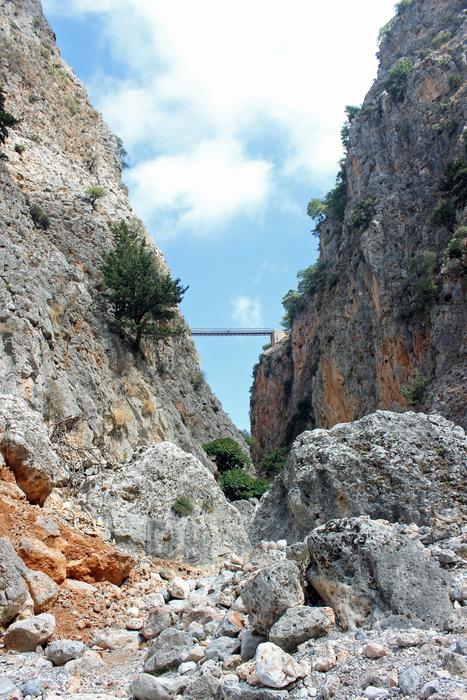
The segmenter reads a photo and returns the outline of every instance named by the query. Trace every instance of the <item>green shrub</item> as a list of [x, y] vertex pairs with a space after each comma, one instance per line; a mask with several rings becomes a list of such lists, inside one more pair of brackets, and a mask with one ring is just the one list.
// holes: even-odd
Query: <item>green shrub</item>
[[172, 505], [172, 509], [175, 513], [181, 517], [189, 516], [193, 512], [194, 508], [193, 504], [190, 498], [186, 496], [178, 496], [175, 500]]
[[434, 37], [432, 41], [432, 45], [434, 48], [438, 48], [444, 44], [451, 39], [451, 32], [446, 30], [442, 30], [444, 31], [441, 31]]
[[192, 384], [193, 388], [196, 392], [198, 392], [202, 389], [206, 382], [205, 379], [205, 375], [203, 371], [202, 370], [198, 370], [195, 374], [192, 380]]
[[395, 19], [397, 18], [391, 18], [388, 22], [379, 29], [378, 36], [378, 43], [380, 44], [384, 39], [390, 32], [394, 26], [395, 24]]
[[246, 430], [241, 430], [241, 433], [243, 437], [246, 444], [251, 448], [254, 446], [254, 439], [250, 433]]
[[91, 204], [94, 210], [97, 201], [105, 196], [106, 192], [105, 188], [99, 185], [98, 185], [87, 188], [85, 191], [85, 195], [88, 200]]
[[408, 267], [408, 276], [401, 286], [403, 304], [399, 312], [401, 318], [410, 318], [414, 316], [428, 313], [437, 296], [438, 290], [438, 286], [436, 280], [436, 257], [434, 253], [430, 252], [425, 252], [421, 254], [413, 257], [410, 261]]
[[214, 496], [210, 495], [208, 495], [204, 500], [202, 506], [203, 513], [204, 512], [209, 513], [213, 513], [215, 510], [215, 500]]
[[400, 16], [413, 4], [413, 0], [398, 0], [400, 1], [395, 5], [396, 16]]
[[450, 229], [452, 229], [456, 221], [456, 211], [454, 205], [450, 201], [442, 200], [435, 206], [431, 216], [431, 224], [438, 226], [444, 226]]
[[35, 204], [30, 207], [30, 214], [36, 228], [41, 228], [45, 230], [49, 228], [50, 224], [50, 219], [44, 211], [40, 206]]
[[286, 462], [286, 452], [284, 448], [277, 447], [279, 448], [272, 448], [268, 450], [258, 464], [258, 471], [267, 478], [274, 478], [277, 474], [283, 470]]
[[360, 112], [361, 108], [360, 106], [350, 105], [345, 106], [346, 120], [343, 125], [341, 129], [341, 139], [344, 149], [347, 150], [349, 146], [350, 136], [350, 127], [353, 120], [357, 117]]
[[398, 102], [403, 102], [408, 84], [408, 80], [410, 75], [413, 70], [413, 64], [411, 60], [407, 58], [400, 58], [388, 72], [382, 83], [383, 88], [387, 90], [391, 97]]
[[9, 129], [14, 127], [20, 122], [13, 115], [5, 110], [5, 96], [2, 88], [0, 88], [0, 144], [5, 143], [9, 133]]
[[259, 498], [268, 490], [268, 482], [255, 478], [240, 468], [235, 468], [220, 474], [219, 484], [227, 498], [232, 501], [236, 500], [252, 498]]
[[25, 147], [23, 144], [17, 143], [16, 143], [13, 150], [21, 156], [24, 152], [25, 151]]
[[297, 277], [298, 281], [297, 290], [289, 290], [282, 300], [282, 304], [285, 312], [282, 321], [282, 325], [286, 330], [290, 330], [294, 320], [300, 312], [306, 308], [307, 298], [321, 291], [335, 283], [336, 279], [329, 269], [329, 265], [318, 260], [316, 263], [298, 272]]
[[402, 396], [412, 405], [417, 405], [422, 401], [428, 381], [425, 376], [416, 370], [411, 377], [410, 382], [406, 385], [402, 386], [401, 391]]
[[73, 97], [69, 95], [66, 99], [66, 105], [71, 115], [74, 116], [79, 112], [79, 104], [77, 100]]
[[444, 169], [440, 184], [441, 190], [450, 196], [457, 208], [464, 208], [467, 204], [467, 158], [463, 157], [453, 161], [449, 162]]
[[203, 448], [206, 453], [215, 463], [219, 471], [223, 472], [237, 468], [241, 468], [251, 462], [248, 456], [236, 441], [229, 437], [225, 437], [216, 439], [203, 445]]
[[172, 326], [171, 321], [177, 317], [176, 307], [181, 301], [188, 287], [183, 287], [179, 279], [173, 280], [168, 272], [162, 269], [151, 248], [147, 246], [142, 230], [138, 224], [131, 224], [121, 221], [110, 226], [114, 236], [114, 247], [104, 255], [102, 270], [103, 280], [107, 288], [106, 296], [113, 310], [116, 322], [122, 330], [133, 336], [136, 348], [140, 347], [140, 343], [143, 336], [158, 340], [181, 335], [184, 331], [181, 326]]
[[120, 165], [122, 170], [129, 168], [128, 158], [128, 154], [124, 146], [123, 141], [120, 136], [116, 136], [117, 152]]
[[452, 270], [454, 268], [461, 275], [465, 275], [467, 272], [467, 226], [461, 226], [455, 233], [447, 245], [444, 254], [444, 263]]
[[352, 211], [350, 223], [353, 228], [366, 229], [373, 219], [375, 212], [375, 203], [376, 201], [374, 197], [368, 197], [356, 204]]

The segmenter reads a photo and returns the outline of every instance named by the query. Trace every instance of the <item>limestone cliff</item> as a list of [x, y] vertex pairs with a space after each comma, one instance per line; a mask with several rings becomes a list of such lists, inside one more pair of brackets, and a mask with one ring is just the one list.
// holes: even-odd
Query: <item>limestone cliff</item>
[[399, 3], [396, 16], [383, 31], [380, 46], [378, 76], [349, 127], [346, 156], [336, 193], [344, 196], [343, 208], [329, 206], [320, 228], [319, 280], [301, 299], [301, 309], [295, 314], [288, 338], [263, 354], [256, 369], [251, 405], [252, 432], [256, 442], [257, 458], [274, 445], [289, 446], [294, 437], [306, 428], [352, 421], [379, 408], [403, 412], [408, 408], [436, 412], [465, 426], [465, 334], [466, 307], [465, 302], [466, 216], [465, 62], [462, 46], [465, 35], [465, 4], [456, 0], [411, 0]]
[[[103, 252], [113, 245], [109, 223], [134, 217], [122, 180], [118, 142], [89, 102], [85, 89], [61, 58], [53, 34], [44, 17], [39, 0], [0, 0], [0, 83], [6, 94], [6, 109], [21, 120], [3, 147], [8, 160], [0, 160], [0, 271], [0, 391], [20, 396], [42, 415], [50, 429], [55, 446], [68, 463], [81, 465], [91, 473], [102, 464], [128, 460], [138, 448], [168, 440], [205, 460], [200, 443], [221, 435], [242, 439], [202, 377], [196, 350], [189, 335], [155, 347], [148, 342], [138, 356], [114, 329], [103, 296], [99, 270]], [[107, 194], [93, 208], [85, 197], [86, 188], [101, 185]], [[30, 215], [32, 206], [40, 207], [51, 223], [45, 229]]]

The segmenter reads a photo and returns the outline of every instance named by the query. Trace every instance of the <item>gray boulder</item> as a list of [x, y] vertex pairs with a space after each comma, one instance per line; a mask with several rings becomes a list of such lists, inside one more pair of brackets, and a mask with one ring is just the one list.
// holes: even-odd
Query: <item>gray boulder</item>
[[374, 624], [423, 627], [440, 627], [453, 611], [449, 598], [447, 576], [430, 556], [422, 545], [399, 533], [395, 527], [386, 521], [375, 521], [365, 517], [330, 521], [312, 531], [307, 540], [310, 557], [307, 579], [326, 603], [332, 607], [341, 626], [346, 629], [358, 626], [370, 626]]
[[57, 640], [52, 642], [47, 646], [46, 653], [46, 657], [56, 666], [61, 666], [70, 661], [80, 657], [87, 651], [87, 646], [82, 642], [75, 640], [68, 640]]
[[28, 598], [28, 589], [23, 579], [22, 572], [26, 572], [26, 568], [21, 560], [16, 554], [14, 549], [10, 542], [4, 538], [0, 538], [0, 627], [6, 625], [13, 620], [22, 609]]
[[275, 690], [267, 688], [255, 688], [245, 683], [226, 679], [219, 687], [214, 700], [285, 700], [290, 696], [287, 690]]
[[26, 570], [25, 579], [32, 599], [34, 603], [34, 611], [36, 615], [46, 611], [49, 606], [57, 599], [60, 589], [53, 579], [45, 573], [41, 571]]
[[13, 395], [3, 394], [0, 397], [0, 452], [3, 456], [6, 464], [14, 473], [18, 485], [24, 492], [31, 503], [41, 505], [52, 490], [53, 486], [63, 482], [66, 477], [66, 473], [53, 449], [46, 429], [42, 419], [37, 413], [31, 410], [25, 401]]
[[205, 652], [205, 659], [219, 659], [223, 661], [239, 651], [241, 647], [240, 639], [226, 636], [221, 636], [216, 638], [210, 643]]
[[244, 629], [241, 639], [241, 658], [242, 662], [248, 661], [254, 657], [256, 652], [257, 647], [263, 642], [267, 641], [265, 637], [250, 630]]
[[144, 621], [141, 629], [141, 633], [145, 639], [152, 639], [156, 637], [165, 629], [175, 624], [176, 618], [175, 613], [166, 606], [159, 606], [152, 610]]
[[132, 683], [130, 687], [130, 691], [137, 700], [170, 700], [176, 696], [181, 688], [186, 685], [185, 679], [168, 677], [155, 677], [147, 673], [141, 673]]
[[185, 661], [189, 660], [189, 652], [193, 645], [193, 640], [190, 634], [173, 628], [167, 628], [161, 632], [157, 639], [150, 646], [143, 670], [147, 673], [155, 673], [175, 668]]
[[253, 630], [261, 634], [267, 634], [275, 622], [289, 608], [304, 604], [304, 595], [301, 583], [300, 569], [294, 561], [282, 561], [266, 567], [260, 570], [257, 575], [246, 583], [241, 592], [241, 596], [249, 617]]
[[0, 700], [18, 700], [23, 697], [21, 691], [16, 687], [14, 683], [7, 678], [0, 678]]
[[319, 429], [302, 433], [294, 443], [285, 468], [278, 476], [256, 510], [252, 526], [252, 541], [278, 539], [285, 536], [289, 543], [301, 540], [314, 528], [332, 519], [366, 514], [375, 519], [384, 518], [392, 522], [427, 524], [434, 508], [438, 511], [460, 505], [466, 473], [466, 454], [467, 442], [464, 430], [441, 416], [409, 412], [399, 414], [386, 411], [377, 411], [352, 423], [338, 424], [329, 430]]
[[[150, 555], [168, 559], [179, 559], [198, 565], [208, 565], [235, 552], [241, 554], [250, 550], [250, 544], [239, 512], [229, 504], [211, 472], [198, 459], [170, 443], [164, 442], [147, 449], [137, 458], [122, 467], [109, 481], [104, 472], [87, 481], [87, 502], [92, 511], [103, 518], [111, 535], [119, 545], [132, 551], [142, 547]], [[174, 511], [175, 501], [183, 495], [191, 501], [191, 512], [178, 514]], [[105, 480], [107, 489], [101, 490]]]
[[335, 616], [333, 610], [328, 607], [319, 607], [299, 606], [288, 609], [271, 628], [269, 632], [269, 640], [286, 651], [293, 652], [301, 644], [310, 639], [316, 639], [326, 635], [332, 630], [335, 624]]
[[8, 628], [3, 638], [3, 641], [6, 649], [22, 652], [26, 652], [35, 651], [36, 647], [45, 643], [52, 635], [55, 629], [55, 619], [53, 615], [43, 613], [43, 614], [15, 622]]

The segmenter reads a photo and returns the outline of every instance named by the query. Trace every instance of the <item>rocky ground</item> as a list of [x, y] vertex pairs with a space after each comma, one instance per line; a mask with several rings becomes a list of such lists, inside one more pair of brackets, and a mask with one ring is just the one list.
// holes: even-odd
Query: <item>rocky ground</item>
[[[191, 699], [223, 698], [272, 699], [340, 698], [344, 699], [398, 697], [461, 700], [467, 698], [466, 682], [467, 674], [464, 604], [467, 593], [465, 555], [467, 528], [456, 522], [457, 535], [435, 541], [431, 527], [397, 526], [363, 517], [336, 521], [315, 530], [306, 543], [264, 542], [256, 545], [251, 557], [244, 560], [234, 555], [216, 574], [143, 557], [122, 586], [107, 583], [90, 584], [68, 579], [48, 612], [27, 618], [27, 610], [5, 631], [0, 657], [0, 699], [27, 698], [135, 698], [143, 700], [161, 700], [179, 695]], [[345, 543], [357, 533], [361, 541], [356, 544], [352, 582], [339, 592], [333, 582], [333, 567], [342, 560], [334, 545]], [[322, 550], [332, 540], [336, 558], [321, 575], [323, 599], [317, 593], [315, 565], [318, 539]], [[431, 566], [431, 580], [407, 581], [407, 573], [414, 567]], [[431, 594], [433, 598], [424, 606], [429, 616], [425, 624], [412, 615]], [[392, 563], [384, 580], [379, 576], [379, 557]], [[390, 537], [380, 554], [374, 543], [387, 533]], [[374, 562], [372, 572], [360, 564], [370, 559]]]

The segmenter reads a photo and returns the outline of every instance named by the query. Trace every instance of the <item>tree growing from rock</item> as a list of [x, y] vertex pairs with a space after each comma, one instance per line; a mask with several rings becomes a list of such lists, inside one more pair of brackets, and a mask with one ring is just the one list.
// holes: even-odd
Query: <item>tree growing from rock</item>
[[9, 133], [9, 129], [13, 127], [19, 123], [19, 120], [12, 115], [12, 114], [5, 110], [5, 95], [2, 89], [0, 87], [0, 144], [5, 143]]
[[180, 335], [185, 331], [182, 327], [171, 322], [177, 317], [176, 307], [181, 301], [188, 287], [183, 287], [179, 279], [172, 279], [170, 273], [162, 269], [153, 252], [147, 245], [139, 225], [121, 221], [111, 226], [114, 237], [114, 247], [105, 255], [102, 267], [102, 277], [107, 288], [106, 296], [112, 308], [116, 322], [123, 331], [133, 337], [135, 345], [139, 349], [143, 337], [149, 337], [155, 340], [161, 340]]

